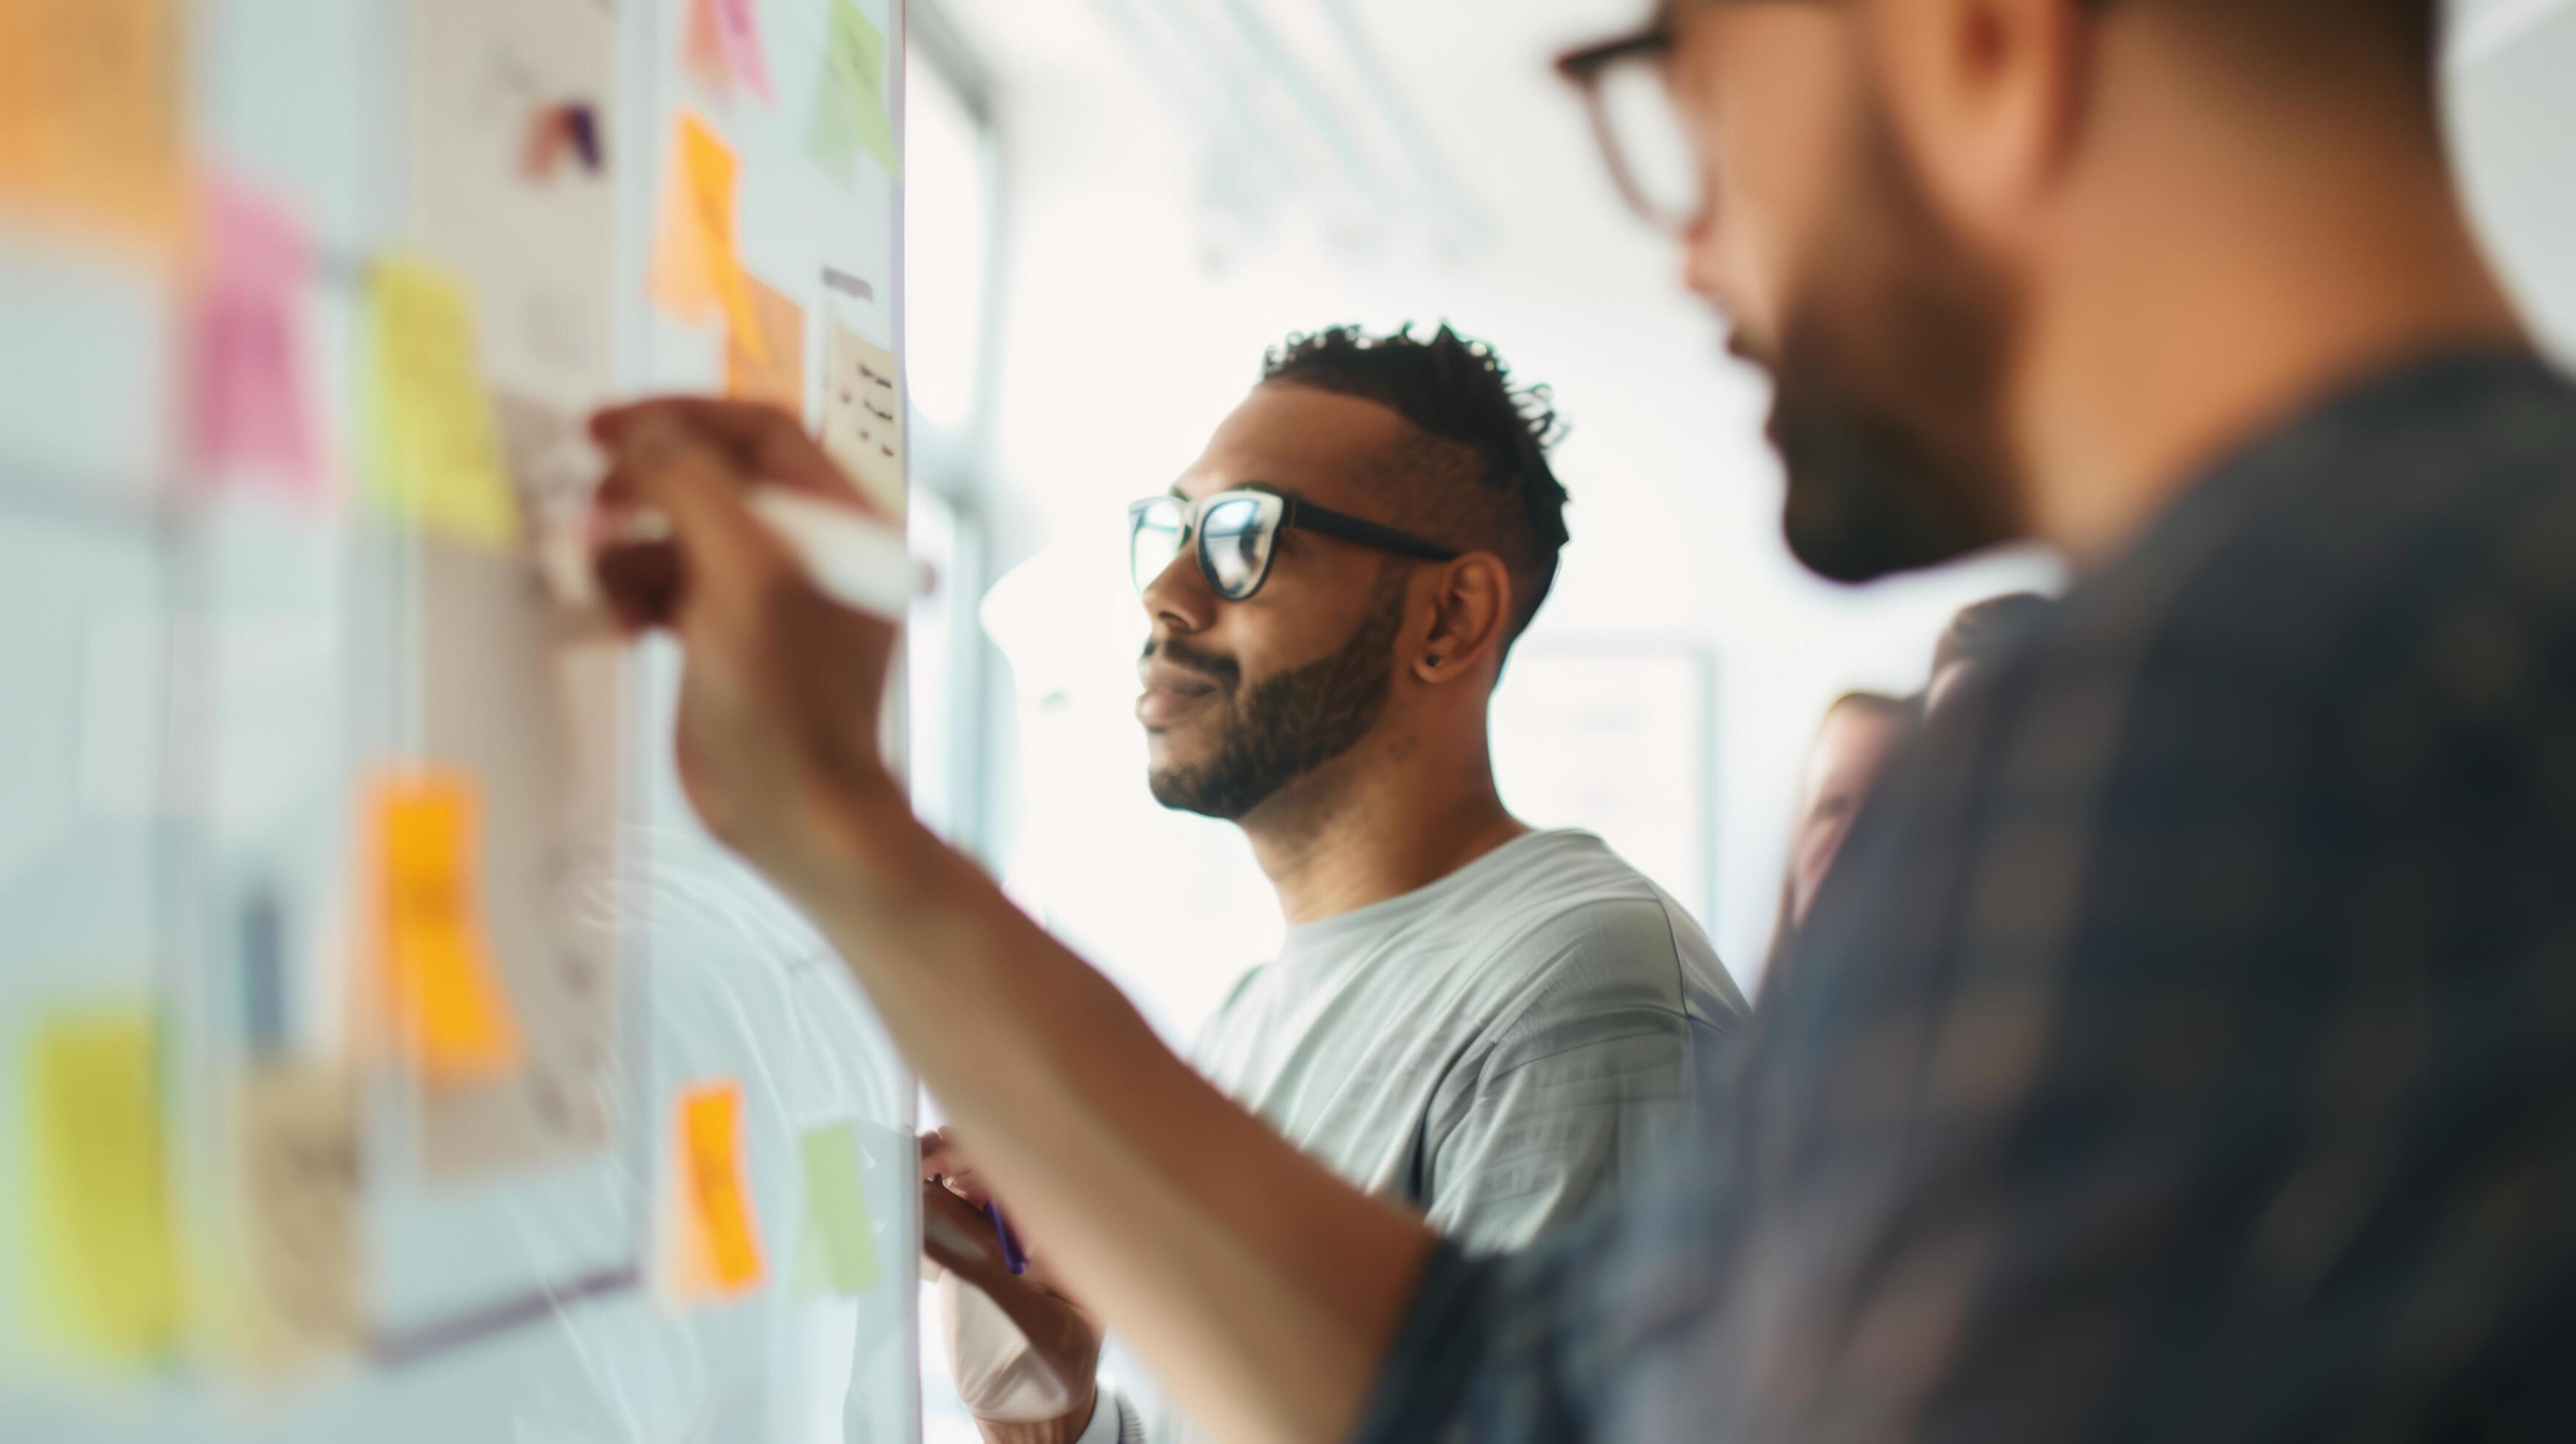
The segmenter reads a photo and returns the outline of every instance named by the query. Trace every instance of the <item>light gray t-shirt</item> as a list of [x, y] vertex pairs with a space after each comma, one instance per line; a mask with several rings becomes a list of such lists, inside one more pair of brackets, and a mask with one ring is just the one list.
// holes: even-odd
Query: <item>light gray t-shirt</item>
[[[1354, 1184], [1424, 1209], [1434, 1227], [1478, 1251], [1514, 1249], [1648, 1167], [1665, 1135], [1690, 1122], [1707, 1053], [1743, 1022], [1747, 1006], [1699, 928], [1673, 900], [1591, 834], [1558, 830], [1523, 836], [1415, 893], [1289, 931], [1279, 959], [1248, 974], [1197, 1039], [1191, 1058], [1216, 1083]], [[1107, 1391], [1082, 1444], [1187, 1444], [1200, 1438], [1144, 1386]]]

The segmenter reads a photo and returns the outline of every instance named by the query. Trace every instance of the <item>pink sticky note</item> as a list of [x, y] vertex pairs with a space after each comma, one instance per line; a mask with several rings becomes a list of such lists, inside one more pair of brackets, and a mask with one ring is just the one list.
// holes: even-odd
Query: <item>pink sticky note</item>
[[763, 100], [774, 100], [774, 93], [759, 35], [757, 0], [711, 0], [722, 47], [734, 73], [746, 88]]
[[319, 494], [322, 472], [310, 398], [300, 311], [301, 290], [311, 267], [311, 251], [299, 221], [284, 207], [235, 184], [214, 180], [204, 192], [205, 266], [190, 312], [190, 441], [194, 460], [205, 474], [226, 478], [253, 475], [273, 479], [293, 494], [310, 499]]

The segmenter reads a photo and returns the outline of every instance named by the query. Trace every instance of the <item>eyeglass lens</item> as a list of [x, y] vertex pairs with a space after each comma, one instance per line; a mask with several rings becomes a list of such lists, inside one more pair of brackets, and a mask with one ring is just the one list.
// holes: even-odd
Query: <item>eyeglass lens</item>
[[1177, 500], [1156, 500], [1141, 504], [1134, 509], [1131, 525], [1131, 576], [1140, 594], [1166, 571], [1181, 551], [1184, 532], [1184, 508]]
[[1216, 590], [1228, 599], [1242, 600], [1259, 587], [1266, 571], [1274, 535], [1269, 509], [1249, 497], [1223, 500], [1208, 508], [1200, 520], [1200, 554]]
[[1646, 52], [1607, 65], [1596, 78], [1593, 95], [1604, 137], [1630, 192], [1630, 201], [1656, 224], [1679, 230], [1697, 218], [1705, 202], [1705, 175], [1685, 121], [1667, 86], [1662, 56]]

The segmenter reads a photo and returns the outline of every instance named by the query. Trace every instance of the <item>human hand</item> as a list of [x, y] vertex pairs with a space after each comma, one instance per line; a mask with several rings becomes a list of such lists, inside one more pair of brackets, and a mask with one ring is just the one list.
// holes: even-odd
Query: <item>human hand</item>
[[1076, 1439], [1089, 1423], [1096, 1403], [1095, 1378], [1105, 1333], [1097, 1319], [1055, 1288], [1042, 1266], [1033, 1262], [1025, 1274], [1011, 1274], [991, 1222], [979, 1202], [949, 1184], [925, 1178], [923, 1185], [924, 1242], [959, 1397], [983, 1426], [988, 1439], [1008, 1438], [1017, 1444]]
[[[615, 408], [596, 415], [591, 428], [612, 461], [599, 501], [608, 539], [596, 556], [603, 592], [629, 627], [668, 629], [685, 652], [677, 727], [678, 776], [708, 829], [790, 890], [823, 874], [839, 803], [901, 807], [901, 793], [882, 762], [879, 730], [896, 628], [830, 601], [812, 584], [791, 549], [749, 510], [747, 494], [754, 485], [779, 487], [862, 508], [861, 495], [794, 417], [771, 407], [712, 400], [668, 399]], [[647, 512], [667, 521], [667, 538], [633, 542], [627, 522]]]

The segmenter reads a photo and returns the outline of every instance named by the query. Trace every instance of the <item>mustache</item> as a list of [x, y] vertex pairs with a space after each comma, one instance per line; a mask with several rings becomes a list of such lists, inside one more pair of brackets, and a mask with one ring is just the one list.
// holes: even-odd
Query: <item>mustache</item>
[[1152, 640], [1148, 639], [1142, 654], [1145, 659], [1159, 658], [1172, 665], [1201, 674], [1216, 684], [1221, 691], [1230, 696], [1237, 691], [1241, 680], [1240, 664], [1230, 657], [1197, 649], [1177, 639]]

